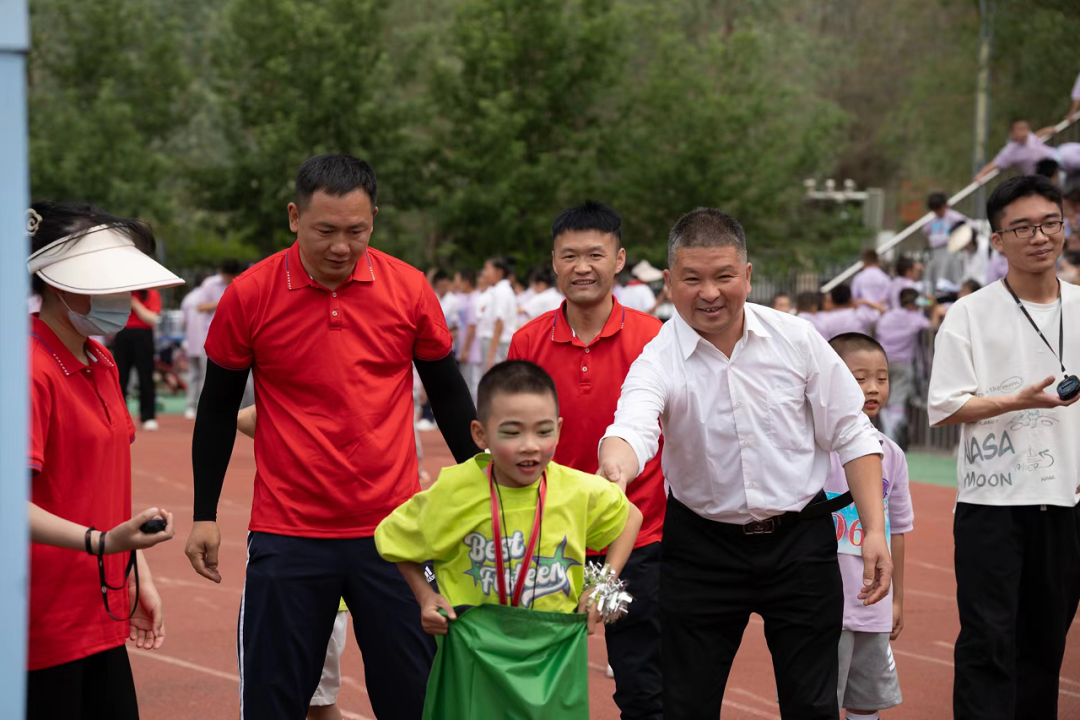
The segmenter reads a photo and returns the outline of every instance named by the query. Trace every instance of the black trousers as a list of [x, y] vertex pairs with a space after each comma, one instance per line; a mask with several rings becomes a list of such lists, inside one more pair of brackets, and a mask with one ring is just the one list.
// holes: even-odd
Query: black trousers
[[27, 672], [27, 720], [138, 720], [139, 716], [135, 689], [126, 647], [122, 646], [61, 665]]
[[363, 656], [367, 691], [378, 720], [417, 720], [421, 719], [427, 681], [435, 651], [435, 641], [421, 629], [419, 609], [409, 587], [395, 565], [378, 556], [373, 538], [339, 539], [312, 539], [253, 532], [249, 533], [247, 570], [238, 626], [238, 658], [240, 674], [241, 720], [303, 720], [319, 682], [340, 599], [344, 597], [352, 615], [354, 631]]
[[1057, 717], [1059, 675], [1068, 629], [1077, 608], [1076, 576], [1080, 566], [1080, 541], [1076, 509], [1051, 506], [991, 506], [957, 503], [954, 526], [957, 597], [961, 628], [955, 647], [954, 717], [960, 720], [975, 718], [982, 720]]
[[720, 715], [726, 682], [751, 612], [764, 618], [766, 639], [772, 656], [782, 718], [803, 720], [836, 720], [839, 713], [837, 701], [838, 647], [843, 621], [843, 587], [838, 563], [836, 537], [831, 516], [784, 522], [771, 534], [745, 535], [740, 526], [709, 521], [669, 496], [664, 529], [661, 592], [663, 699], [665, 720], [716, 720]]
[[138, 375], [139, 387], [140, 418], [143, 422], [154, 419], [156, 415], [156, 397], [154, 379], [154, 362], [155, 352], [153, 331], [145, 328], [125, 328], [115, 336], [113, 344], [113, 354], [117, 364], [122, 394], [126, 402], [131, 369], [134, 367]]
[[[620, 576], [627, 584], [627, 590], [634, 598], [628, 614], [613, 624], [605, 626], [605, 638], [609, 663], [615, 675], [616, 690], [613, 696], [624, 720], [663, 720], [663, 691], [661, 675], [660, 574], [662, 554], [660, 541], [633, 550]], [[603, 564], [606, 558], [600, 557], [596, 560]]]

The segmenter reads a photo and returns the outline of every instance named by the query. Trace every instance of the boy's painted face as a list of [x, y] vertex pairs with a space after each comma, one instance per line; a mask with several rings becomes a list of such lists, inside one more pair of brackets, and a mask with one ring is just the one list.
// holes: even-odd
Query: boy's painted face
[[490, 411], [485, 423], [474, 420], [471, 427], [474, 440], [479, 447], [489, 449], [493, 458], [496, 483], [510, 487], [523, 487], [536, 483], [555, 454], [562, 421], [559, 417], [555, 398], [547, 393], [498, 393], [491, 400]]
[[878, 351], [860, 350], [845, 353], [842, 357], [859, 384], [864, 394], [863, 412], [872, 419], [877, 417], [881, 409], [887, 402], [889, 395], [889, 376], [887, 359], [884, 353]]

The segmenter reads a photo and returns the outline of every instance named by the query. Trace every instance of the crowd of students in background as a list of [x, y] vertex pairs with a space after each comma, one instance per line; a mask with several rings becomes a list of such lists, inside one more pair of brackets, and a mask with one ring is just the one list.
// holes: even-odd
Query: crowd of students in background
[[[480, 378], [487, 369], [506, 358], [510, 340], [516, 330], [535, 318], [557, 308], [563, 303], [565, 296], [550, 265], [537, 266], [527, 271], [519, 271], [509, 257], [493, 257], [486, 261], [481, 269], [465, 268], [452, 273], [440, 268], [430, 268], [426, 274], [439, 300], [449, 329], [454, 337], [454, 351], [463, 375], [475, 401]], [[643, 259], [630, 270], [622, 273], [614, 290], [615, 297], [626, 307], [667, 319], [673, 310], [662, 287], [664, 273]], [[426, 410], [419, 421], [420, 430], [434, 429], [432, 421]]]
[[[881, 428], [890, 439], [907, 447], [907, 404], [920, 387], [916, 364], [921, 344], [920, 335], [926, 330], [938, 327], [955, 301], [1005, 277], [1009, 266], [1003, 255], [990, 247], [988, 234], [980, 230], [979, 223], [950, 208], [944, 193], [930, 193], [927, 205], [936, 217], [922, 228], [929, 247], [929, 266], [917, 257], [905, 254], [896, 258], [889, 273], [875, 250], [862, 252], [863, 268], [849, 284], [836, 285], [829, 293], [802, 292], [793, 300], [788, 294], [777, 294], [770, 303], [774, 309], [793, 313], [809, 321], [826, 340], [851, 332], [873, 336], [887, 350], [892, 394], [881, 414]], [[1057, 264], [1057, 276], [1063, 282], [1080, 284], [1080, 183], [1066, 182], [1064, 199], [1065, 249]]]

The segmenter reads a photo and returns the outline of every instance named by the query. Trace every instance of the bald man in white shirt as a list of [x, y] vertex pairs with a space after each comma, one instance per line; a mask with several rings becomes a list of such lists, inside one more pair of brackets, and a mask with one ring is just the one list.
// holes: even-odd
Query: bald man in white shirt
[[665, 282], [678, 312], [633, 364], [624, 383], [615, 418], [600, 445], [600, 475], [626, 486], [657, 450], [661, 427], [666, 440], [661, 461], [671, 490], [665, 523], [661, 591], [663, 698], [666, 720], [719, 717], [727, 678], [751, 612], [761, 614], [773, 659], [782, 717], [829, 720], [838, 718], [836, 653], [841, 632], [844, 600], [831, 512], [835, 502], [851, 502], [848, 496], [825, 502], [824, 484], [829, 471], [829, 452], [839, 453], [863, 526], [864, 589], [859, 596], [867, 605], [879, 601], [888, 592], [893, 568], [886, 542], [882, 496], [881, 445], [862, 409], [864, 397], [851, 372], [808, 321], [747, 302], [751, 273], [742, 225], [719, 210], [701, 208], [682, 217], [671, 230]]

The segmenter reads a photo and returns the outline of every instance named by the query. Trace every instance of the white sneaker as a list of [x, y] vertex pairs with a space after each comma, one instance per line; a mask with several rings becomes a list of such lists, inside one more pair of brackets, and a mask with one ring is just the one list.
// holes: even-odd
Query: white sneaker
[[196, 413], [195, 409], [187, 408], [184, 412], [184, 418], [187, 420], [194, 420], [196, 417]]
[[142, 430], [151, 432], [155, 432], [159, 430], [159, 425], [157, 421], [152, 419], [142, 423]]
[[416, 422], [416, 427], [418, 431], [424, 432], [433, 430], [437, 429], [436, 423], [426, 419], [422, 419]]

